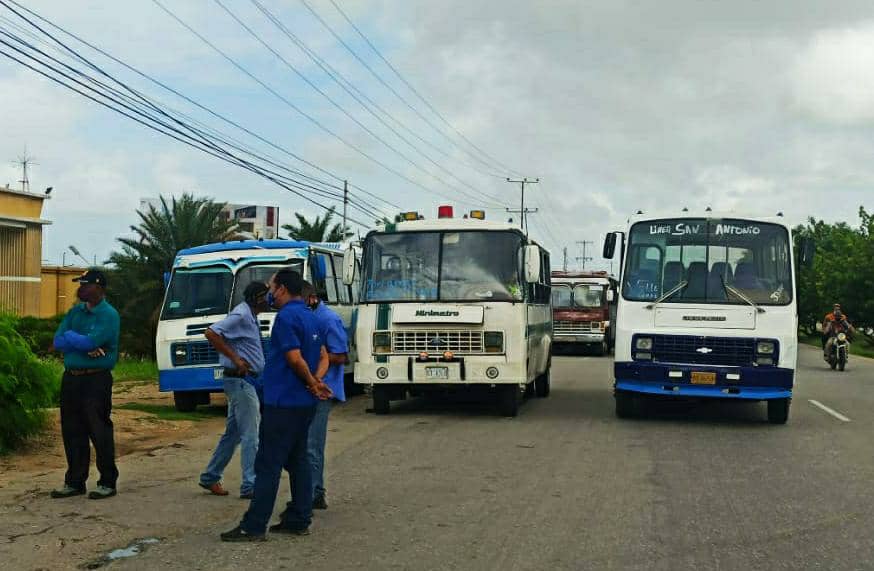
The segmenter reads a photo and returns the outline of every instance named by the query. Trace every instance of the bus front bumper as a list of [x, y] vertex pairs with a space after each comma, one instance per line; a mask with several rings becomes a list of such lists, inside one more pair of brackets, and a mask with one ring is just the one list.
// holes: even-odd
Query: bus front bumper
[[553, 342], [557, 344], [569, 344], [574, 343], [595, 344], [599, 344], [603, 342], [605, 338], [604, 333], [580, 333], [576, 334], [553, 334]]
[[178, 391], [205, 391], [218, 392], [223, 391], [223, 369], [216, 367], [187, 367], [183, 368], [159, 370], [159, 391], [163, 392]]
[[[764, 400], [792, 398], [794, 370], [776, 367], [726, 367], [633, 362], [631, 363], [616, 363], [614, 367], [615, 379], [614, 386], [615, 390], [673, 397], [716, 398], [755, 400]], [[700, 380], [693, 382], [693, 373], [709, 376], [705, 385]]]
[[[503, 355], [494, 356], [466, 356], [451, 362], [436, 361], [420, 362], [413, 357], [401, 356], [390, 356], [386, 362], [368, 363], [356, 362], [355, 367], [354, 380], [355, 384], [380, 385], [458, 385], [486, 384], [490, 385], [507, 384], [523, 385], [528, 381], [524, 364], [508, 363]], [[440, 375], [430, 374], [428, 369], [444, 369]]]

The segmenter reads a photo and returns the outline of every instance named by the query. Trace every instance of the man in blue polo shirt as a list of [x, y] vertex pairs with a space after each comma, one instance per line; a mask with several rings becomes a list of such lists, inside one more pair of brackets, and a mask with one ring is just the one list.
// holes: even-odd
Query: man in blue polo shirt
[[345, 402], [344, 379], [344, 366], [348, 359], [348, 336], [341, 317], [324, 303], [313, 287], [305, 287], [305, 296], [318, 321], [320, 332], [328, 354], [329, 367], [323, 378], [333, 394], [333, 398], [318, 402], [309, 435], [308, 453], [313, 469], [313, 484], [314, 490], [313, 509], [327, 509], [326, 494], [324, 483], [325, 450], [328, 420], [334, 399], [341, 402]]
[[280, 523], [270, 527], [270, 532], [303, 535], [307, 533], [312, 519], [312, 471], [306, 454], [309, 430], [318, 401], [330, 398], [331, 392], [325, 383], [313, 375], [323, 364], [326, 371], [328, 356], [320, 336], [317, 320], [302, 298], [303, 279], [293, 270], [281, 270], [271, 278], [267, 302], [278, 310], [271, 333], [270, 346], [262, 378], [264, 407], [261, 422], [259, 447], [255, 462], [255, 479], [254, 496], [240, 524], [232, 530], [221, 534], [222, 541], [263, 541], [269, 519], [272, 514], [283, 467], [289, 471], [295, 501], [285, 513]]
[[89, 499], [105, 499], [116, 495], [116, 485], [119, 473], [115, 461], [113, 424], [111, 418], [113, 377], [111, 372], [117, 362], [120, 322], [118, 312], [105, 300], [106, 276], [100, 271], [92, 269], [75, 279], [79, 284], [77, 295], [81, 303], [74, 306], [64, 317], [55, 335], [53, 343], [54, 349], [63, 352], [65, 370], [61, 381], [60, 407], [62, 435], [68, 467], [63, 488], [51, 492], [51, 498], [65, 498], [85, 494], [90, 462], [90, 444], [94, 444], [97, 468], [100, 474], [96, 489], [89, 494]]

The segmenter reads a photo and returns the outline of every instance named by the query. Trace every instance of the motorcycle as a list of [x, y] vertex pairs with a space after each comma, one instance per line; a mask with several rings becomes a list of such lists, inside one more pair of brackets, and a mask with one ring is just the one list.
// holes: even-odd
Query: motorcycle
[[850, 343], [847, 334], [844, 332], [839, 332], [834, 338], [829, 354], [828, 362], [832, 370], [838, 369], [840, 371], [844, 371], [848, 359]]

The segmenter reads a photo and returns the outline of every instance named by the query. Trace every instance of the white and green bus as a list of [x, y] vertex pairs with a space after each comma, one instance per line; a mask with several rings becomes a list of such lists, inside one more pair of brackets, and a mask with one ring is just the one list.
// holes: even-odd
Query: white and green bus
[[[355, 383], [371, 386], [375, 413], [388, 414], [391, 400], [398, 400], [432, 391], [479, 391], [496, 396], [502, 415], [515, 416], [524, 393], [544, 397], [549, 394], [552, 334], [549, 253], [510, 223], [485, 221], [483, 211], [474, 211], [462, 218], [453, 218], [451, 207], [440, 207], [437, 220], [425, 220], [416, 213], [403, 213], [400, 221], [368, 234], [364, 240], [356, 334], [357, 355]], [[355, 253], [349, 250], [345, 261], [344, 280], [350, 284], [359, 280], [355, 268]]]

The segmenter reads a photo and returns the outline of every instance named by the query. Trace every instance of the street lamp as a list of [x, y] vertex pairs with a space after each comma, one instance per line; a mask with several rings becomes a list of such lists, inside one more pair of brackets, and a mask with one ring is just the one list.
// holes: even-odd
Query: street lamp
[[88, 260], [84, 258], [80, 252], [75, 246], [71, 245], [67, 247], [69, 248], [69, 250], [75, 255], [82, 259], [85, 263], [87, 267], [89, 264]]

